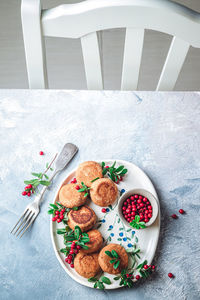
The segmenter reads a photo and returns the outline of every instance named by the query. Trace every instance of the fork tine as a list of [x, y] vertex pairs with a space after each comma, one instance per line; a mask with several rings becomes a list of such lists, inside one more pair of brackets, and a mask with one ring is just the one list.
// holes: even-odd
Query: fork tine
[[37, 214], [34, 213], [32, 216], [32, 219], [31, 217], [32, 220], [30, 220], [29, 224], [21, 235], [20, 238], [23, 236], [26, 231], [34, 221], [37, 215]]
[[15, 235], [24, 223], [24, 221], [25, 223], [27, 219], [31, 213], [31, 211], [29, 211], [29, 208], [26, 214], [25, 214], [23, 219], [22, 219], [20, 224], [19, 224], [17, 228], [13, 234]]
[[12, 233], [21, 220], [26, 214], [28, 210], [29, 209], [25, 209], [24, 213], [22, 215], [18, 221], [15, 225], [10, 233]]
[[35, 213], [34, 214], [31, 210], [29, 214], [27, 217], [25, 222], [23, 226], [17, 234], [16, 236], [18, 236], [25, 227], [31, 220], [33, 216]]

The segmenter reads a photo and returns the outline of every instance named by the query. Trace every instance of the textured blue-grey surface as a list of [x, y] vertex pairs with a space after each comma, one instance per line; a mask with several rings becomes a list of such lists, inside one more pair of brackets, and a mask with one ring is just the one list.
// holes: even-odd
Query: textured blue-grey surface
[[[200, 93], [112, 92], [72, 91], [54, 91], [0, 90], [0, 153], [0, 229], [1, 241], [0, 264], [0, 299], [87, 299], [93, 296], [96, 300], [105, 299], [140, 299], [144, 300], [155, 299], [200, 299], [200, 220], [199, 216], [200, 208]], [[130, 290], [124, 288], [111, 291], [94, 290], [80, 285], [69, 277], [61, 267], [54, 254], [50, 238], [49, 225], [49, 217], [47, 213], [48, 203], [52, 201], [57, 186], [70, 170], [76, 166], [80, 161], [100, 159], [101, 158], [114, 158], [127, 160], [136, 164], [148, 174], [154, 183], [160, 199], [162, 219], [160, 239], [155, 259], [157, 271], [152, 277], [143, 282], [138, 283]], [[45, 197], [40, 214], [31, 230], [20, 240], [9, 234], [10, 230], [19, 217], [25, 206], [32, 199], [21, 196], [24, 185], [22, 180], [30, 178], [30, 171], [41, 171], [52, 157], [67, 142], [74, 142], [81, 150], [68, 168], [54, 180], [54, 184]], [[178, 221], [171, 219], [170, 214], [177, 213], [181, 207], [186, 211], [185, 215], [179, 215]], [[166, 275], [171, 271], [176, 277], [172, 280]], [[45, 156], [37, 155], [40, 150], [45, 151]]]

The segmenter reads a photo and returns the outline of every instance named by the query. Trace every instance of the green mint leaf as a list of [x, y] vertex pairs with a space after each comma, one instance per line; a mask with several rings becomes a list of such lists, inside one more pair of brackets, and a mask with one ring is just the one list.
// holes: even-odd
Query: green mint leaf
[[108, 172], [108, 169], [104, 169], [102, 172], [103, 176], [107, 174], [106, 173]]
[[84, 197], [86, 197], [90, 194], [88, 192], [84, 194]]
[[99, 279], [104, 283], [110, 285], [111, 283], [110, 279], [107, 277], [103, 276]]
[[116, 280], [119, 280], [120, 278], [120, 276], [115, 277], [112, 279]]
[[90, 277], [88, 280], [88, 282], [96, 282], [98, 279], [94, 277]]
[[44, 176], [48, 181], [49, 177], [49, 175], [48, 177], [45, 173]]
[[49, 205], [55, 209], [58, 209], [58, 207], [54, 204], [51, 204]]
[[135, 221], [137, 224], [140, 220], [140, 217], [141, 216], [137, 215], [135, 217]]
[[31, 174], [35, 177], [38, 177], [40, 180], [42, 177], [42, 173], [36, 173], [32, 172]]
[[133, 284], [132, 280], [128, 280], [127, 283], [127, 284], [130, 289], [133, 285]]
[[123, 269], [121, 272], [121, 274], [122, 276], [126, 274], [127, 273], [127, 269]]
[[73, 207], [72, 210], [77, 211], [79, 208], [80, 207]]
[[78, 192], [82, 192], [86, 190], [85, 188], [82, 188], [78, 190]]
[[113, 269], [117, 269], [119, 267], [120, 261], [118, 259], [117, 263], [116, 261], [113, 267], [115, 268]]
[[96, 179], [91, 180], [92, 183], [100, 178], [98, 177], [94, 178]]
[[121, 278], [120, 285], [121, 287], [124, 283], [124, 280], [122, 279]]
[[113, 170], [116, 164], [116, 161], [114, 161], [113, 165], [111, 167]]
[[55, 203], [62, 208], [65, 207], [63, 205], [58, 202]]
[[124, 166], [122, 165], [118, 167], [118, 169], [117, 167], [115, 171], [118, 172], [122, 171], [124, 168]]
[[118, 258], [119, 257], [118, 253], [114, 250], [111, 251], [113, 257]]
[[30, 180], [25, 180], [24, 183], [27, 184], [33, 184], [39, 181], [37, 180], [39, 179], [34, 179]]
[[113, 260], [110, 260], [111, 265], [112, 264], [116, 262], [116, 259], [111, 259]]
[[103, 169], [105, 166], [105, 162], [102, 162], [101, 165]]
[[97, 287], [102, 290], [105, 288], [103, 283], [99, 281], [97, 281]]
[[97, 288], [97, 281], [94, 285], [94, 288]]
[[79, 226], [75, 226], [74, 233], [75, 239], [77, 239], [78, 240], [82, 232]]
[[106, 255], [107, 255], [112, 258], [113, 258], [113, 257], [110, 251], [105, 251]]
[[57, 234], [65, 234], [66, 233], [66, 229], [64, 228], [60, 229], [57, 229]]
[[119, 174], [120, 176], [121, 174], [121, 176], [126, 174], [128, 171], [127, 169], [123, 169]]
[[83, 249], [88, 250], [90, 248], [86, 245], [82, 244], [80, 244]]
[[51, 182], [43, 180], [41, 180], [40, 183], [41, 184], [45, 186], [49, 186], [51, 183]]
[[54, 210], [55, 209], [50, 209], [49, 211], [48, 209], [48, 214], [53, 214]]

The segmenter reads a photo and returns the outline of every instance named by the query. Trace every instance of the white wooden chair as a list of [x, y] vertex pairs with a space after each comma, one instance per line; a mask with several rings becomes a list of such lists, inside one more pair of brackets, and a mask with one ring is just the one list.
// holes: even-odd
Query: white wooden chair
[[95, 89], [99, 90], [103, 89], [103, 84], [99, 46], [97, 32], [107, 29], [118, 28], [126, 28], [122, 74], [121, 87], [122, 90], [136, 90], [137, 88], [143, 46], [144, 30], [149, 29], [166, 33], [172, 35], [173, 37], [167, 57], [163, 67], [159, 81], [156, 90], [172, 90], [176, 82], [190, 46], [196, 47], [200, 48], [200, 14], [181, 5], [165, 0], [89, 0], [75, 4], [66, 4], [58, 6], [54, 8], [42, 10], [40, 0], [22, 0], [21, 12], [22, 16], [22, 22], [29, 87], [36, 89], [48, 88], [44, 43], [43, 43], [44, 36], [53, 37], [76, 38], [81, 38], [81, 41], [87, 84], [88, 89]]

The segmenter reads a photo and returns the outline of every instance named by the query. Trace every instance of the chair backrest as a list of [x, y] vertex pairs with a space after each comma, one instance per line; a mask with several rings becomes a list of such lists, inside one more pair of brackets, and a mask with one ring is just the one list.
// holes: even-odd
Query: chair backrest
[[100, 54], [99, 45], [98, 32], [103, 30], [115, 28], [126, 28], [122, 74], [121, 87], [122, 90], [136, 90], [137, 88], [143, 47], [144, 33], [145, 28], [169, 34], [173, 37], [160, 77], [156, 90], [172, 90], [176, 82], [190, 46], [196, 47], [200, 48], [200, 14], [181, 5], [165, 0], [89, 0], [74, 4], [66, 4], [58, 6], [54, 8], [42, 10], [40, 0], [22, 0], [21, 12], [22, 16], [22, 24], [29, 85], [30, 88], [48, 88], [44, 43], [42, 39], [46, 36], [51, 37], [76, 38], [80, 38], [81, 42], [87, 83], [88, 89], [95, 89], [99, 90], [103, 89], [103, 83]]

